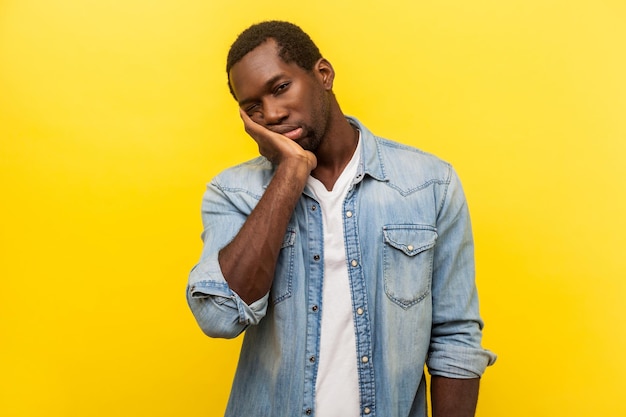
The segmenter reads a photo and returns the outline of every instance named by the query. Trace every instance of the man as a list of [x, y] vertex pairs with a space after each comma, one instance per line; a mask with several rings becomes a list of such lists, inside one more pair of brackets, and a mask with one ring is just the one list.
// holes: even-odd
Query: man
[[482, 325], [474, 280], [473, 243], [466, 203], [458, 178], [449, 164], [415, 149], [374, 136], [358, 120], [344, 116], [333, 93], [334, 70], [308, 36], [292, 23], [272, 21], [254, 25], [241, 33], [230, 49], [227, 64], [229, 87], [238, 104], [246, 132], [257, 142], [261, 157], [222, 172], [208, 186], [202, 205], [204, 251], [189, 277], [188, 302], [202, 330], [209, 336], [231, 338], [245, 332], [240, 358], [225, 416], [411, 417], [427, 415], [424, 363], [432, 376], [431, 398], [435, 417], [474, 416], [480, 376], [496, 356], [480, 347]]

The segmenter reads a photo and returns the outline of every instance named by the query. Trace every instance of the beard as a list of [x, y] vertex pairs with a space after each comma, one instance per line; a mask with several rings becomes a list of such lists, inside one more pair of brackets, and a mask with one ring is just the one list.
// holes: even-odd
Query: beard
[[304, 123], [301, 125], [305, 133], [302, 138], [298, 139], [296, 142], [305, 150], [315, 153], [325, 138], [330, 118], [330, 100], [326, 92], [322, 92], [311, 100], [311, 108], [313, 109], [311, 117], [311, 123]]
[[313, 152], [314, 153], [319, 147], [322, 142], [323, 136], [323, 132], [319, 132], [318, 129], [305, 125], [302, 126], [306, 133], [303, 137], [297, 140], [296, 143], [301, 146], [304, 150]]

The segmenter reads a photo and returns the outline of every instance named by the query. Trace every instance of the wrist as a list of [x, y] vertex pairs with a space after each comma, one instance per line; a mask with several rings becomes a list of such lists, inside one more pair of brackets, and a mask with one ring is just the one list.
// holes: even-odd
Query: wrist
[[289, 158], [285, 158], [278, 163], [276, 167], [276, 176], [280, 176], [284, 175], [286, 178], [290, 178], [298, 182], [301, 182], [304, 186], [312, 170], [316, 167], [315, 158], [311, 152], [311, 156], [306, 154], [294, 156]]

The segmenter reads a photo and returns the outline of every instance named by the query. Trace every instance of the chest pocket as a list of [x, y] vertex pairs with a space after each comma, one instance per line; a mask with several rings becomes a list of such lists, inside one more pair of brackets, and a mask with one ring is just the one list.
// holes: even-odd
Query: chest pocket
[[292, 284], [293, 276], [295, 251], [294, 247], [296, 238], [296, 230], [289, 227], [284, 236], [276, 266], [275, 275], [270, 294], [270, 299], [276, 304], [288, 298], [292, 295]]
[[423, 300], [430, 292], [432, 276], [434, 246], [438, 235], [435, 228], [427, 225], [388, 225], [383, 228], [384, 245], [383, 250], [384, 290], [388, 298], [402, 308], [407, 309]]

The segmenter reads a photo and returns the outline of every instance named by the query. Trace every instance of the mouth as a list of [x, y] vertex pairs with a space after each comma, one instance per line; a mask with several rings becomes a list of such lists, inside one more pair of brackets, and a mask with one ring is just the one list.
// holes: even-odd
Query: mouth
[[301, 137], [303, 133], [303, 129], [300, 127], [297, 128], [292, 130], [284, 133], [282, 134], [292, 140], [296, 140], [300, 138]]
[[284, 136], [292, 140], [297, 140], [301, 138], [304, 132], [302, 127], [289, 126], [286, 126], [278, 128], [270, 129], [276, 133], [282, 134]]

